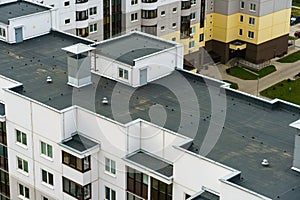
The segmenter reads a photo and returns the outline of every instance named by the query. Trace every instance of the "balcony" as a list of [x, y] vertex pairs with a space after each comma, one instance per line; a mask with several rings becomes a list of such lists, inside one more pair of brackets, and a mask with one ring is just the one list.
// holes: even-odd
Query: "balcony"
[[142, 0], [142, 9], [145, 10], [153, 10], [158, 8], [158, 5], [157, 0]]

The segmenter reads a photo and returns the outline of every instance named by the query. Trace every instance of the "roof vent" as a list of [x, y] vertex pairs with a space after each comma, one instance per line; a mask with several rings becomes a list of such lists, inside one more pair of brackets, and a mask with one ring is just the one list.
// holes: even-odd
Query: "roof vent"
[[263, 162], [262, 160], [261, 165], [266, 167], [269, 166], [269, 163], [267, 159], [263, 159]]
[[46, 82], [48, 83], [52, 83], [52, 78], [49, 76], [47, 76]]
[[105, 97], [103, 97], [102, 100], [102, 104], [103, 104], [107, 105], [108, 103], [108, 99]]

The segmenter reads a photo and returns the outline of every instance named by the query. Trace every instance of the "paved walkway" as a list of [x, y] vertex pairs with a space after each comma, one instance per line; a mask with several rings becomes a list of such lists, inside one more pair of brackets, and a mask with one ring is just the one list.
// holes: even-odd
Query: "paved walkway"
[[[296, 62], [292, 63], [280, 63], [276, 61], [278, 58], [271, 60], [271, 64], [273, 64], [276, 68], [278, 70], [258, 80], [243, 80], [227, 74], [225, 70], [229, 67], [222, 64], [220, 64], [216, 66], [211, 66], [204, 68], [200, 70], [200, 74], [201, 74], [221, 80], [228, 80], [237, 83], [239, 87], [239, 90], [250, 94], [255, 95], [259, 94], [259, 92], [281, 81], [289, 78], [293, 80], [294, 76], [300, 72], [300, 60]], [[289, 54], [300, 49], [299, 48], [298, 46], [295, 50], [289, 52]]]

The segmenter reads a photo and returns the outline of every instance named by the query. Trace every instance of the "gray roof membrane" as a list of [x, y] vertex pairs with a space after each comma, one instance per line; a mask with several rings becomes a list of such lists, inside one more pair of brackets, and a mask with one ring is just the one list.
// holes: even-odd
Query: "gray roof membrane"
[[170, 164], [150, 154], [143, 151], [138, 151], [135, 153], [125, 158], [133, 162], [146, 167], [154, 171], [159, 174], [163, 175], [164, 177], [168, 177], [168, 178], [173, 176], [173, 166]]
[[[57, 109], [61, 110], [75, 104], [122, 123], [126, 123], [135, 119], [140, 118], [187, 136], [193, 138], [193, 146], [185, 146], [188, 150], [197, 152], [211, 159], [224, 164], [242, 172], [240, 181], [235, 179], [235, 183], [249, 189], [272, 198], [278, 198], [288, 200], [298, 200], [300, 193], [298, 187], [300, 183], [299, 173], [295, 172], [290, 169], [292, 165], [294, 146], [295, 129], [288, 125], [300, 118], [300, 111], [298, 107], [280, 103], [271, 104], [264, 101], [229, 90], [220, 91], [220, 83], [181, 71], [176, 71], [170, 75], [139, 88], [133, 88], [103, 77], [92, 75], [92, 84], [88, 86], [77, 89], [67, 85], [67, 54], [61, 48], [78, 43], [91, 44], [87, 41], [56, 32], [52, 33], [12, 45], [0, 41], [0, 74], [7, 77], [23, 83], [23, 87], [14, 88], [11, 90]], [[261, 161], [265, 158], [269, 160], [270, 166], [266, 168], [261, 165]], [[215, 133], [214, 139], [207, 143], [206, 136]], [[108, 97], [109, 104], [105, 105], [100, 102], [103, 97]], [[46, 76], [51, 76], [54, 81], [50, 84], [46, 82]], [[123, 44], [120, 48], [124, 54], [128, 53]], [[129, 51], [135, 47], [127, 47]]]
[[16, 1], [14, 2], [7, 3], [3, 4], [0, 4], [0, 14], [1, 12], [0, 18], [0, 22], [7, 24], [9, 23], [9, 19], [15, 18], [32, 14], [37, 13], [51, 9], [49, 8], [35, 4], [25, 1]]

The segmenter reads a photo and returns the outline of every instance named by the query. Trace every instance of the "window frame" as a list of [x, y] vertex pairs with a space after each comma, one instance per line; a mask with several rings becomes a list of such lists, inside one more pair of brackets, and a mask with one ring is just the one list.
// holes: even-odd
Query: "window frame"
[[51, 173], [43, 169], [41, 169], [42, 184], [43, 183], [45, 185], [52, 187], [54, 186], [54, 175]]
[[256, 4], [254, 3], [250, 3], [249, 6], [249, 11], [254, 12], [256, 12]]
[[240, 1], [240, 9], [244, 9], [245, 7], [245, 2], [244, 1]]
[[[83, 186], [75, 182], [70, 180], [70, 179], [63, 177], [62, 178], [62, 182], [63, 192], [71, 196], [80, 200], [88, 200], [92, 198], [92, 188], [91, 183], [88, 184]], [[88, 191], [88, 195], [89, 196], [85, 197], [85, 192]], [[72, 192], [74, 189], [74, 193]], [[72, 187], [74, 188], [71, 188]]]
[[96, 6], [89, 8], [89, 16], [92, 16], [97, 15], [97, 6]]
[[118, 78], [123, 79], [128, 81], [129, 79], [129, 73], [127, 69], [121, 68], [119, 66], [118, 71]]
[[190, 15], [190, 19], [191, 21], [196, 20], [196, 12], [192, 12]]
[[[22, 157], [16, 156], [17, 160], [17, 169], [18, 169], [17, 171], [27, 174], [29, 173], [29, 166], [28, 161], [25, 161], [27, 160], [20, 158]], [[26, 168], [27, 166], [27, 170]]]
[[98, 31], [98, 28], [97, 23], [93, 23], [95, 24], [90, 24], [89, 27], [89, 33], [94, 33]]
[[105, 186], [105, 200], [116, 200], [116, 195], [117, 197], [116, 193], [117, 192], [109, 187]]
[[250, 25], [254, 26], [255, 24], [255, 18], [251, 17], [249, 17], [249, 22], [248, 20], [249, 25]]
[[131, 13], [131, 19], [130, 17], [131, 22], [135, 22], [138, 21], [138, 13]]
[[248, 38], [250, 39], [254, 39], [254, 32], [252, 31], [248, 31]]
[[138, 4], [138, 0], [131, 0], [131, 6], [137, 5]]
[[18, 183], [18, 194], [19, 198], [26, 199], [30, 199], [30, 189], [22, 184], [20, 183]]
[[22, 146], [26, 146], [26, 148], [28, 144], [27, 135], [27, 134], [17, 129], [16, 130], [16, 143]]
[[[64, 151], [62, 151], [62, 163], [73, 169], [74, 169], [82, 173], [86, 172], [91, 170], [91, 157], [90, 155], [85, 157], [81, 159], [75, 156]], [[88, 163], [89, 163], [87, 169], [85, 166], [85, 159], [87, 159]], [[77, 165], [80, 163], [80, 166]], [[72, 162], [73, 160], [73, 164]]]
[[[43, 141], [40, 141], [40, 150], [41, 156], [47, 158], [51, 160], [53, 159], [53, 149], [52, 145], [49, 144]], [[43, 144], [45, 144], [45, 153], [43, 149], [43, 148]], [[49, 152], [50, 148], [51, 150], [51, 155]]]
[[105, 157], [105, 168], [104, 168], [106, 173], [110, 174], [114, 176], [116, 175], [116, 162], [113, 160], [109, 158]]
[[195, 47], [195, 41], [190, 41], [189, 44], [189, 49], [191, 49]]

